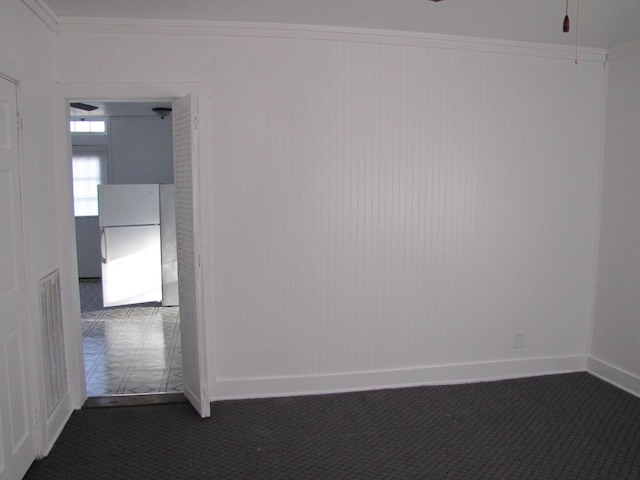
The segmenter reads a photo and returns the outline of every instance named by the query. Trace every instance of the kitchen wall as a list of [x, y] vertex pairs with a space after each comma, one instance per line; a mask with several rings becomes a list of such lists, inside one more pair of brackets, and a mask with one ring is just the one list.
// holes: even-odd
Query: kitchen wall
[[[106, 92], [127, 81], [142, 95], [162, 84], [167, 92], [184, 91], [197, 84], [211, 100], [201, 122], [206, 150], [202, 177], [205, 283], [211, 398], [230, 398], [484, 379], [584, 369], [593, 304], [605, 85], [604, 52], [583, 50], [580, 64], [574, 65], [570, 49], [465, 39], [449, 39], [384, 32], [212, 28], [196, 31], [160, 30], [151, 35], [103, 25], [98, 31], [68, 31], [59, 34], [58, 80], [66, 92], [99, 82]], [[521, 348], [513, 348], [516, 335], [524, 340]]]
[[608, 81], [607, 128], [604, 155], [604, 169], [602, 191], [602, 216], [600, 234], [597, 295], [590, 366], [595, 372], [640, 395], [640, 215], [640, 192], [637, 185], [640, 174], [640, 137], [638, 130], [640, 119], [640, 42], [615, 50], [609, 56]]
[[[152, 113], [153, 116], [147, 117], [134, 116], [128, 117], [121, 116], [108, 118], [107, 135], [71, 135], [72, 145], [105, 145], [108, 153], [108, 183], [113, 184], [159, 183], [173, 184], [173, 176], [172, 121], [170, 116], [164, 120]], [[100, 237], [97, 217], [77, 217], [75, 221], [76, 225], [76, 240], [78, 259], [78, 273], [81, 278], [101, 278], [100, 247]], [[148, 104], [151, 113], [152, 104]]]
[[162, 119], [154, 115], [149, 117], [115, 117], [110, 119], [110, 143], [109, 184], [141, 184], [152, 183], [173, 184], [172, 117]]

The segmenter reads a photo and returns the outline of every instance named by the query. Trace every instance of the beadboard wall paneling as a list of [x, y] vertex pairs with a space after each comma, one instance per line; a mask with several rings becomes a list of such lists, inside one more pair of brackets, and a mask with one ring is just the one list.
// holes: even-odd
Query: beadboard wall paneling
[[[59, 82], [82, 83], [117, 83], [130, 82], [155, 83], [167, 81], [180, 82], [185, 84], [203, 81], [215, 70], [218, 52], [212, 48], [212, 40], [206, 37], [185, 35], [153, 35], [135, 34], [113, 35], [93, 33], [68, 33], [58, 35], [57, 47], [60, 54], [58, 60], [58, 78]], [[81, 61], [88, 62], [83, 69]]]
[[[321, 375], [520, 358], [574, 355], [585, 351], [592, 288], [602, 105], [603, 65], [576, 66], [554, 60], [381, 45], [257, 40], [225, 42], [233, 61], [225, 64], [216, 105], [222, 116], [213, 119], [219, 171], [214, 181], [215, 206], [211, 220], [218, 228], [216, 270], [220, 280], [215, 291], [217, 372], [220, 379]], [[513, 333], [525, 332], [525, 349], [513, 350]]]
[[[348, 374], [361, 374], [359, 387], [399, 383], [410, 377], [419, 383], [420, 372], [448, 365], [469, 365], [469, 377], [489, 376], [490, 366], [526, 362], [550, 372], [566, 367], [585, 354], [592, 307], [598, 203], [599, 166], [604, 107], [604, 63], [591, 61], [579, 63], [551, 56], [432, 48], [428, 46], [318, 39], [81, 33], [59, 33], [61, 83], [175, 82], [181, 88], [194, 81], [210, 84], [211, 116], [203, 120], [208, 125], [211, 157], [201, 181], [212, 201], [203, 207], [205, 240], [206, 311], [211, 312], [212, 396], [283, 394], [306, 389], [327, 391]], [[524, 348], [513, 349], [514, 333], [524, 333]], [[95, 59], [93, 70], [81, 66]], [[446, 368], [437, 377], [446, 380]], [[419, 372], [409, 376], [394, 372]]]
[[640, 173], [640, 139], [637, 126], [640, 119], [640, 85], [637, 80], [640, 76], [640, 44], [636, 43], [633, 49], [629, 49], [622, 55], [612, 60], [608, 67], [607, 129], [604, 156], [602, 216], [600, 235], [596, 304], [591, 355], [600, 362], [595, 366], [606, 366], [595, 371], [640, 395], [640, 324], [638, 320], [640, 313], [640, 222], [638, 218], [640, 199], [637, 183]]
[[[18, 23], [14, 19], [23, 17], [22, 6], [16, 2], [9, 0], [0, 0], [0, 11], [5, 12], [0, 18], [0, 53], [9, 58], [17, 61], [18, 44], [19, 40], [18, 27]], [[4, 72], [6, 76], [8, 72]]]

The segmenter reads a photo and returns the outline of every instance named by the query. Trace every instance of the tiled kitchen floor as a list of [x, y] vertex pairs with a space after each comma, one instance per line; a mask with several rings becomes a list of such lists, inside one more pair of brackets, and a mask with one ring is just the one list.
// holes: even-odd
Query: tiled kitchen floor
[[163, 307], [158, 303], [150, 303], [117, 307], [103, 308], [101, 284], [100, 280], [80, 280], [80, 292], [82, 316], [82, 325], [87, 393], [89, 397], [157, 393], [178, 393], [183, 391], [179, 319], [179, 307]]

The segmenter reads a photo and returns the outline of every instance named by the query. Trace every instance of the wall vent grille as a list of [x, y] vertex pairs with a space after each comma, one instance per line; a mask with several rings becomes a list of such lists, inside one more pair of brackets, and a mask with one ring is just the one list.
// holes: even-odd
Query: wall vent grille
[[39, 281], [39, 289], [42, 326], [41, 330], [42, 340], [47, 409], [47, 418], [49, 418], [64, 396], [67, 390], [66, 367], [61, 302], [60, 279], [59, 270], [56, 270]]

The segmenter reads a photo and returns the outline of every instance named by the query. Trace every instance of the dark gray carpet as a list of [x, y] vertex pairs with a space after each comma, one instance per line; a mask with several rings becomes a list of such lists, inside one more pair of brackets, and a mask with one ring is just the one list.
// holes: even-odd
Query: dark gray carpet
[[82, 410], [75, 412], [48, 458], [36, 461], [25, 478], [29, 480], [122, 479], [151, 480], [174, 479], [502, 479], [640, 479], [640, 400], [584, 372], [477, 384], [396, 389], [354, 393], [271, 399], [228, 401], [212, 403], [212, 419], [200, 420], [187, 403], [179, 404]]

